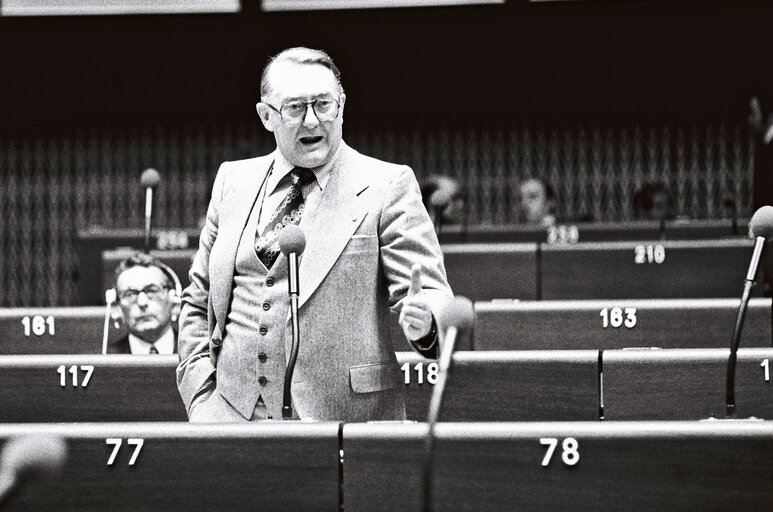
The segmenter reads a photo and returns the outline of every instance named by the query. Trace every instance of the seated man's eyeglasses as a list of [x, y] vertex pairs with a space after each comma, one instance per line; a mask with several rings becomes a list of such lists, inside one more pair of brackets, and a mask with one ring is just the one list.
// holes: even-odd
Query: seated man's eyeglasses
[[302, 123], [306, 116], [309, 105], [319, 121], [324, 122], [331, 121], [337, 117], [340, 105], [339, 101], [331, 98], [321, 98], [315, 100], [306, 102], [302, 101], [294, 101], [283, 104], [279, 109], [267, 103], [263, 102], [274, 110], [279, 113], [282, 120], [286, 125], [298, 125]]
[[118, 292], [118, 296], [121, 302], [126, 305], [136, 303], [140, 293], [145, 293], [148, 298], [155, 301], [158, 301], [164, 298], [170, 288], [153, 284], [147, 286], [141, 290], [131, 289], [122, 290]]

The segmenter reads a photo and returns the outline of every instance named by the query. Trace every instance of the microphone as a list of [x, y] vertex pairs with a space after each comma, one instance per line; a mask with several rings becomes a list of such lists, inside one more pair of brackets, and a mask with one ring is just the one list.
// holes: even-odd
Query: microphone
[[278, 241], [281, 252], [288, 258], [288, 277], [292, 331], [292, 343], [290, 356], [285, 374], [282, 414], [283, 419], [291, 419], [292, 415], [291, 383], [297, 358], [300, 339], [298, 312], [299, 290], [299, 268], [298, 258], [305, 248], [306, 241], [302, 229], [296, 225], [287, 225], [280, 233]]
[[50, 478], [55, 476], [61, 472], [67, 458], [67, 444], [61, 437], [46, 434], [29, 435], [12, 437], [6, 442], [0, 458], [0, 508], [20, 489], [23, 482], [29, 480]]
[[102, 343], [102, 353], [103, 355], [107, 354], [107, 350], [109, 333], [109, 322], [111, 318], [112, 309], [117, 303], [117, 293], [114, 287], [105, 291], [105, 296], [106, 305]]
[[140, 181], [142, 187], [146, 189], [145, 212], [145, 253], [149, 254], [150, 248], [151, 225], [153, 196], [153, 189], [158, 186], [160, 179], [159, 172], [152, 168], [148, 168], [142, 173]]
[[431, 397], [428, 414], [428, 430], [424, 448], [424, 461], [422, 473], [423, 512], [428, 512], [432, 511], [432, 481], [433, 457], [435, 442], [435, 428], [439, 415], [443, 396], [452, 360], [455, 344], [460, 331], [474, 327], [475, 317], [472, 302], [465, 297], [457, 296], [441, 310], [437, 320], [441, 327], [446, 328], [438, 364], [439, 368], [436, 382]]
[[773, 238], [773, 206], [763, 206], [756, 211], [749, 222], [749, 236], [755, 238], [755, 244], [749, 268], [745, 279], [743, 292], [731, 341], [731, 345], [727, 368], [726, 393], [726, 416], [731, 417], [735, 411], [735, 372], [737, 355], [744, 318], [753, 285], [755, 284], [754, 279], [758, 269], [762, 253], [767, 240]]

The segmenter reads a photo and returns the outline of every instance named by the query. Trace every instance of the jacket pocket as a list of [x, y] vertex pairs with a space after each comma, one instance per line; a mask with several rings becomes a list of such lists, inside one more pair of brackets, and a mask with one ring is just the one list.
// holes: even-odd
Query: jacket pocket
[[351, 366], [349, 369], [351, 386], [353, 391], [357, 393], [366, 393], [379, 391], [388, 389], [397, 388], [401, 383], [400, 373], [393, 363], [374, 363], [374, 364]]

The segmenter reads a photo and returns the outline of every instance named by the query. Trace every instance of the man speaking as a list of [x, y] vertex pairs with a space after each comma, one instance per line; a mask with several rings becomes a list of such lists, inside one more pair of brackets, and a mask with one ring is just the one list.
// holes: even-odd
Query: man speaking
[[284, 377], [292, 336], [289, 309], [287, 260], [278, 247], [279, 232], [289, 224], [298, 224], [307, 238], [299, 269], [299, 308], [300, 346], [291, 382], [293, 418], [350, 422], [405, 419], [404, 388], [390, 333], [391, 310], [398, 311], [401, 328], [417, 352], [434, 358], [439, 344], [435, 315], [452, 296], [445, 274], [440, 248], [412, 169], [363, 156], [341, 140], [345, 98], [338, 68], [324, 51], [293, 47], [271, 58], [263, 70], [257, 112], [265, 128], [274, 134], [277, 147], [270, 155], [222, 164], [217, 174], [198, 251], [190, 271], [191, 284], [183, 294], [179, 339], [178, 387], [191, 421], [227, 422], [281, 418]]

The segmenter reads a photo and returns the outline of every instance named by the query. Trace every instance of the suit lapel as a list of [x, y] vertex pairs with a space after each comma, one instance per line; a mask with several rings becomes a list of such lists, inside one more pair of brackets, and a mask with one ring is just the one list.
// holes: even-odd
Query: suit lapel
[[344, 145], [338, 162], [333, 169], [318, 206], [311, 229], [306, 234], [306, 247], [299, 267], [299, 307], [302, 307], [320, 284], [332, 267], [367, 213], [367, 206], [359, 196], [369, 185], [357, 165], [357, 152]]
[[225, 317], [231, 297], [237, 252], [239, 243], [252, 210], [255, 206], [262, 182], [264, 183], [273, 160], [273, 154], [256, 159], [247, 160], [244, 166], [235, 171], [231, 182], [225, 185], [234, 188], [232, 192], [225, 197], [222, 205], [223, 213], [222, 217], [231, 217], [227, 223], [222, 221], [222, 231], [218, 234], [224, 255], [230, 259], [230, 264], [225, 266], [225, 274], [217, 279], [211, 279], [214, 309], [218, 323], [221, 327], [225, 326]]

